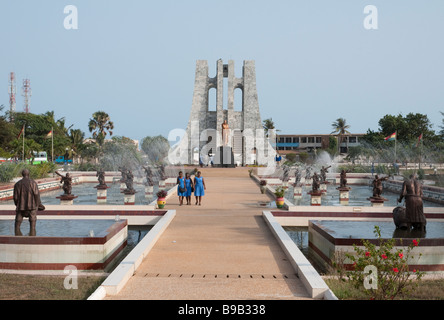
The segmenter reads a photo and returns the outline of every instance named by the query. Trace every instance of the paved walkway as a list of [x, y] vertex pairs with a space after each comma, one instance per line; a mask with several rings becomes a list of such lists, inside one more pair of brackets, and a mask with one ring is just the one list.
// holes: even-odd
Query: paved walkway
[[201, 173], [205, 180], [207, 189], [202, 201], [202, 206], [196, 206], [193, 201], [191, 206], [178, 206], [178, 196], [167, 200], [167, 209], [176, 209], [176, 216], [133, 276], [117, 296], [109, 296], [105, 299], [181, 299], [185, 300], [218, 299], [310, 299], [302, 283], [295, 275], [294, 270], [262, 217], [262, 209], [258, 205], [259, 201], [270, 200], [269, 196], [260, 193], [258, 185], [248, 177], [248, 168], [204, 168]]

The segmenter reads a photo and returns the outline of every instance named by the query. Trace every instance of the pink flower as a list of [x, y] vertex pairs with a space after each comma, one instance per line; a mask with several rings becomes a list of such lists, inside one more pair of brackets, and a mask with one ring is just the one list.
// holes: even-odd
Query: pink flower
[[384, 254], [382, 254], [381, 257], [383, 259], [387, 259], [387, 256]]
[[418, 242], [415, 238], [412, 242], [414, 246], [418, 246]]
[[366, 251], [368, 252], [365, 252], [365, 256], [367, 257], [370, 256], [370, 252]]
[[403, 253], [399, 253], [400, 260], [401, 259], [403, 258]]
[[398, 268], [394, 267], [396, 268], [393, 268], [393, 272], [397, 273], [399, 271]]

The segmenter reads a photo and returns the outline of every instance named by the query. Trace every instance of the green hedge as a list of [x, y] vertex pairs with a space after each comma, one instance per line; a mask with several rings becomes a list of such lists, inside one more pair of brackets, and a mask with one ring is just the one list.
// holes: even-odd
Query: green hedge
[[10, 163], [5, 163], [0, 165], [0, 182], [5, 183], [12, 182], [10, 181], [17, 177], [21, 177], [21, 173], [23, 169], [27, 168], [30, 172], [30, 177], [33, 179], [39, 179], [48, 177], [48, 174], [54, 172], [56, 167], [54, 164], [47, 162], [46, 163], [42, 163], [34, 165], [19, 163], [20, 164]]

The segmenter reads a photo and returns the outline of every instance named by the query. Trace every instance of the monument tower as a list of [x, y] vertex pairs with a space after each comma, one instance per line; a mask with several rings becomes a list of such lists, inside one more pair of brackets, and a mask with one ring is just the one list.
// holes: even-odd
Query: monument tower
[[[264, 158], [257, 154], [258, 148], [264, 149], [270, 145], [263, 136], [264, 132], [259, 109], [256, 81], [255, 62], [251, 60], [244, 61], [241, 78], [235, 77], [234, 61], [230, 60], [226, 65], [220, 58], [217, 62], [217, 69], [215, 77], [209, 77], [208, 61], [199, 59], [196, 64], [195, 81], [191, 112], [185, 135], [179, 143], [179, 149], [182, 154], [181, 159], [189, 159], [181, 163], [195, 164], [199, 162], [199, 157], [213, 155], [215, 165], [228, 166], [251, 164], [265, 162]], [[242, 91], [242, 103], [241, 110], [235, 110], [234, 97], [236, 88]], [[209, 91], [216, 88], [216, 110], [209, 110]], [[224, 98], [224, 78], [227, 78], [227, 94]], [[226, 99], [226, 108], [224, 108], [224, 99]]]

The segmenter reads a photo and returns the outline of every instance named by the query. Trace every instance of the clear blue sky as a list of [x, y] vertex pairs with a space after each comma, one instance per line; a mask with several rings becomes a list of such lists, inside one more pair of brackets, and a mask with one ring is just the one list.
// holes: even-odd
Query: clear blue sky
[[[234, 60], [239, 73], [243, 60], [256, 60], [257, 86], [262, 119], [272, 118], [281, 133], [331, 133], [331, 122], [343, 116], [355, 133], [378, 129], [378, 120], [386, 114], [417, 112], [427, 114], [437, 131], [442, 119], [439, 111], [444, 111], [444, 0], [416, 1], [399, 0], [383, 1], [346, 0], [342, 1], [255, 1], [172, 0], [168, 1], [52, 0], [32, 1], [3, 1], [0, 5], [0, 104], [10, 105], [7, 91], [9, 71], [16, 72], [18, 90], [17, 111], [23, 111], [23, 98], [19, 95], [22, 79], [30, 77], [32, 86], [31, 113], [54, 111], [57, 119], [65, 116], [67, 124], [83, 130], [89, 135], [87, 124], [93, 112], [104, 109], [115, 123], [114, 133], [136, 139], [149, 135], [165, 134], [175, 128], [186, 128], [191, 107], [196, 59], [208, 60], [213, 76], [217, 59]], [[365, 30], [363, 8], [370, 3], [378, 8], [378, 30]], [[66, 30], [62, 24], [66, 16], [62, 9], [71, 4], [78, 8], [78, 30]]]

